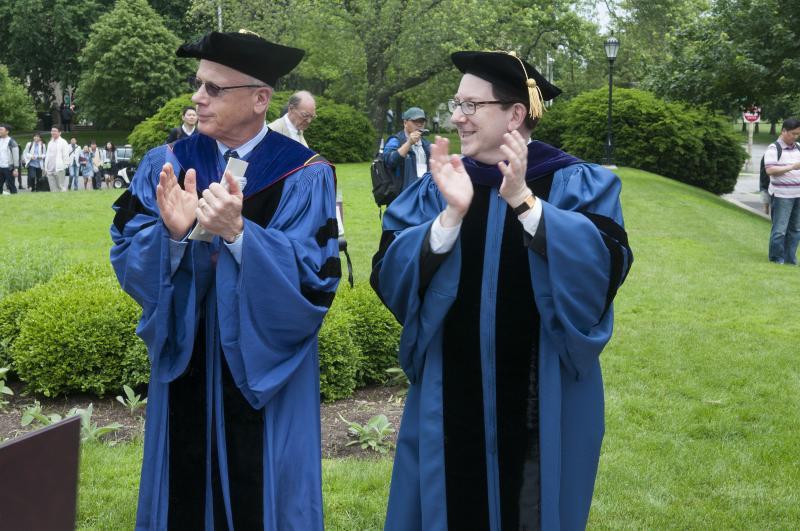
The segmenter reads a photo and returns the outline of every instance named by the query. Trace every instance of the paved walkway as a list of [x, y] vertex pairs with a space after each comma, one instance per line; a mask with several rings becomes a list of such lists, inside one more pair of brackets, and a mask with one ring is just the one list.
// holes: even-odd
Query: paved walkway
[[764, 212], [759, 190], [759, 177], [760, 161], [768, 144], [753, 144], [751, 159], [740, 174], [733, 192], [721, 196], [726, 200], [769, 220], [769, 217]]

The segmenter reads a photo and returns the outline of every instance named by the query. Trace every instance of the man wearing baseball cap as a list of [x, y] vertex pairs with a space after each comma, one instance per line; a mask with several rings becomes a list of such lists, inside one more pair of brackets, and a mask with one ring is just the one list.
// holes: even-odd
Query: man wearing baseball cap
[[439, 137], [431, 147], [430, 174], [402, 193], [388, 208], [383, 219], [384, 232], [371, 280], [377, 293], [403, 325], [399, 360], [411, 383], [399, 434], [385, 530], [487, 530], [584, 529], [588, 518], [603, 432], [603, 387], [598, 357], [612, 334], [614, 295], [626, 276], [633, 259], [625, 234], [619, 197], [620, 181], [612, 172], [529, 138], [543, 112], [543, 103], [561, 93], [523, 59], [507, 52], [456, 52], [451, 59], [464, 76], [449, 107], [458, 130], [463, 158], [449, 154], [449, 140]]
[[399, 177], [403, 177], [403, 189], [407, 188], [429, 171], [430, 143], [422, 135], [427, 131], [425, 127], [427, 120], [424, 110], [418, 107], [411, 107], [402, 114], [403, 124], [403, 130], [392, 136], [386, 142], [383, 154], [385, 165]]
[[264, 119], [278, 78], [290, 72], [305, 54], [302, 50], [271, 43], [248, 31], [236, 33], [211, 33], [178, 49], [177, 56], [200, 59], [196, 74], [190, 81], [197, 110], [199, 133], [149, 151], [140, 165], [128, 191], [115, 204], [111, 260], [123, 288], [142, 306], [143, 314], [137, 332], [147, 345], [152, 364], [136, 530], [323, 529], [321, 490], [319, 387], [317, 332], [334, 296], [341, 272], [338, 256], [334, 178], [331, 166], [301, 144], [268, 129]]

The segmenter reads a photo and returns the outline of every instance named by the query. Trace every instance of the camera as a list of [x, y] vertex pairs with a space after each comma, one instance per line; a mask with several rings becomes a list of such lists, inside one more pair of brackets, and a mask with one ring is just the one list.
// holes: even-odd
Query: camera
[[424, 136], [428, 135], [430, 132], [430, 130], [425, 128], [424, 128], [420, 130], [421, 135]]

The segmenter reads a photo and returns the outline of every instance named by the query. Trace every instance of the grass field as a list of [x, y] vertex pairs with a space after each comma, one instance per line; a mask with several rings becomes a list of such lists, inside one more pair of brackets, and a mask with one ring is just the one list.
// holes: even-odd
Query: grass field
[[[602, 357], [606, 389], [606, 433], [589, 527], [593, 529], [796, 529], [800, 518], [800, 374], [797, 354], [800, 325], [795, 315], [800, 291], [800, 269], [768, 263], [766, 256], [769, 223], [705, 192], [640, 171], [621, 169], [624, 212], [636, 263], [617, 298], [615, 335]], [[110, 205], [119, 192], [99, 191], [58, 194], [22, 194], [0, 197], [0, 209], [7, 221], [0, 244], [0, 264], [20, 242], [45, 242], [68, 260], [106, 260], [110, 243], [107, 235], [112, 216]], [[87, 446], [83, 452], [80, 511], [80, 529], [131, 529], [133, 520], [141, 445], [133, 443], [113, 447]], [[381, 528], [391, 464], [388, 460], [326, 461], [324, 481], [327, 529], [342, 530]], [[336, 168], [345, 203], [345, 224], [357, 280], [365, 281], [380, 233], [377, 207], [372, 203], [367, 164], [342, 164]]]

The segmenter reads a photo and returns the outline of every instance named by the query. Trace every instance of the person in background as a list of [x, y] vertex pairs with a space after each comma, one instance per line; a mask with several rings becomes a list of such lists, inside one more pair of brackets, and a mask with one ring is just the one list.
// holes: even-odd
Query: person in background
[[[781, 133], [776, 141], [768, 146], [764, 156], [765, 169], [770, 178], [768, 192], [772, 197], [772, 225], [770, 237], [768, 257], [770, 261], [778, 264], [797, 265], [797, 249], [800, 242], [800, 145], [797, 141], [800, 137], [800, 119], [790, 118], [783, 122]], [[781, 148], [780, 157], [778, 153], [778, 144]]]
[[10, 194], [17, 194], [17, 189], [15, 185], [15, 180], [18, 176], [20, 171], [20, 158], [19, 147], [16, 141], [9, 135], [10, 131], [10, 126], [6, 124], [0, 124], [0, 194], [3, 194], [3, 188], [4, 182], [8, 187]]
[[403, 130], [388, 139], [384, 147], [383, 157], [386, 166], [398, 176], [403, 178], [403, 191], [429, 171], [430, 142], [422, 137], [427, 120], [425, 113], [421, 108], [411, 107], [402, 114], [403, 124]]
[[75, 113], [75, 104], [66, 105], [62, 103], [60, 114], [62, 123], [62, 127], [64, 132], [72, 132], [72, 123]]
[[84, 190], [88, 190], [94, 175], [94, 167], [92, 161], [92, 154], [88, 145], [84, 145], [79, 157], [79, 162], [80, 174], [83, 179]]
[[114, 179], [116, 174], [117, 165], [116, 152], [116, 146], [111, 142], [107, 142], [103, 151], [103, 160], [102, 165], [103, 179], [106, 185], [106, 188], [112, 188]]
[[304, 132], [310, 124], [316, 117], [316, 104], [313, 95], [307, 91], [298, 91], [289, 98], [287, 112], [282, 116], [269, 124], [269, 128], [297, 141], [301, 143], [304, 147], [309, 147], [304, 137]]
[[44, 170], [47, 177], [51, 192], [56, 192], [58, 191], [67, 192], [67, 182], [66, 171], [69, 165], [69, 144], [61, 136], [61, 132], [59, 128], [55, 126], [51, 128], [51, 139], [48, 143], [44, 163]]
[[90, 150], [93, 170], [92, 183], [93, 189], [97, 190], [101, 189], [103, 178], [103, 165], [105, 161], [104, 156], [105, 155], [103, 150], [99, 149], [95, 140], [91, 140], [90, 145]]
[[187, 106], [183, 108], [181, 117], [182, 121], [181, 126], [171, 129], [167, 139], [166, 143], [170, 144], [176, 141], [190, 136], [196, 133], [197, 129], [196, 126], [198, 118], [196, 109], [192, 106]]
[[23, 156], [23, 161], [27, 168], [28, 175], [27, 179], [28, 186], [32, 193], [38, 191], [40, 181], [42, 177], [43, 163], [46, 152], [46, 147], [39, 133], [34, 133], [32, 140], [26, 144]]
[[81, 152], [81, 148], [77, 143], [77, 139], [73, 136], [70, 140], [69, 149], [69, 163], [68, 170], [69, 176], [68, 189], [74, 190], [78, 191], [78, 180], [80, 172], [79, 158]]

